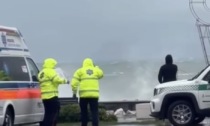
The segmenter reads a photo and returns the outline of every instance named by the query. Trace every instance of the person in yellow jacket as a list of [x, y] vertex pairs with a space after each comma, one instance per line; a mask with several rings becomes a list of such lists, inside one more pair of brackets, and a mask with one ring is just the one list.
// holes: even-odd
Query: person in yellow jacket
[[[98, 66], [94, 66], [92, 59], [88, 58], [86, 58], [83, 62], [83, 66], [77, 70], [76, 71], [73, 76], [72, 81], [71, 79], [71, 84], [73, 92], [73, 97], [76, 97], [77, 92], [77, 88], [79, 92], [79, 101], [81, 113], [81, 118], [82, 126], [87, 126], [88, 122], [88, 104], [90, 105], [90, 109], [92, 117], [92, 126], [98, 126], [98, 108], [99, 90], [99, 78], [100, 80], [103, 76], [103, 72]], [[79, 86], [79, 90], [78, 88]]]
[[57, 117], [59, 113], [60, 108], [60, 104], [58, 98], [58, 88], [59, 84], [65, 84], [69, 83], [69, 81], [59, 76], [55, 69], [57, 62], [55, 59], [51, 58], [47, 58], [46, 60], [45, 58], [43, 65], [43, 69], [39, 72], [38, 77], [38, 78], [40, 85], [41, 91], [41, 95], [43, 102], [45, 110], [45, 113], [43, 123], [42, 121], [41, 126], [56, 126], [57, 121]]

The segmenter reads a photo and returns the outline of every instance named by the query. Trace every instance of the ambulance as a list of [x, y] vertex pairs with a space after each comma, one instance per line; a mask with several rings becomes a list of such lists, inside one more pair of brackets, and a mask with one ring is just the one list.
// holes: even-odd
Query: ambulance
[[41, 92], [39, 86], [37, 75], [39, 71], [37, 66], [31, 57], [30, 53], [27, 47], [24, 39], [20, 32], [17, 28], [11, 27], [0, 26], [0, 125], [5, 126], [10, 126], [24, 124], [29, 124], [38, 123], [42, 121], [44, 116], [44, 107], [41, 98]]

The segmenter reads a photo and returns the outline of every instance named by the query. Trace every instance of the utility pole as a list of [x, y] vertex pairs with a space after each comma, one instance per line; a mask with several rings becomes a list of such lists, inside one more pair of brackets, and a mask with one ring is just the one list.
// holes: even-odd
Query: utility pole
[[[207, 4], [207, 0], [189, 0], [190, 9], [192, 13], [196, 20], [196, 25], [198, 30], [199, 36], [200, 39], [203, 52], [206, 64], [209, 65], [209, 62], [208, 51], [210, 51], [210, 9]], [[209, 46], [209, 50], [207, 49]]]

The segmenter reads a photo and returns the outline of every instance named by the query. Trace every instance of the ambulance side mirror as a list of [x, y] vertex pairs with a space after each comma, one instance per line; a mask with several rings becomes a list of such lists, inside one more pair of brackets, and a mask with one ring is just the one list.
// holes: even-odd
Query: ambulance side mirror
[[32, 77], [33, 82], [34, 81], [38, 81], [38, 79], [34, 74]]

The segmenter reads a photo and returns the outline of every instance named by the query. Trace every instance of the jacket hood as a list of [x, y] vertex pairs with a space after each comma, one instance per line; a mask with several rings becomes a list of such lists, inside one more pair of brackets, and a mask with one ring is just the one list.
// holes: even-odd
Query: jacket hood
[[57, 61], [56, 60], [52, 58], [49, 58], [45, 60], [43, 66], [43, 68], [55, 68], [56, 64], [57, 66]]
[[83, 67], [93, 67], [94, 65], [92, 59], [88, 58], [86, 58], [83, 62]]
[[165, 58], [166, 65], [167, 64], [172, 64], [173, 63], [173, 59], [171, 55], [167, 55]]

